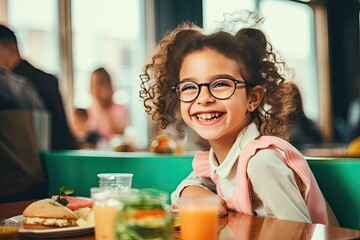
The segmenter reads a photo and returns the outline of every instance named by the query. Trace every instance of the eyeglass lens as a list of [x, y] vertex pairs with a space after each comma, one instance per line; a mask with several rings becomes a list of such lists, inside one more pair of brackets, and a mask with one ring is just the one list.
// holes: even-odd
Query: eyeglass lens
[[178, 84], [176, 88], [176, 92], [180, 100], [186, 102], [191, 101], [198, 97], [199, 94], [202, 86], [207, 86], [209, 91], [212, 96], [218, 99], [226, 99], [232, 96], [235, 91], [236, 87], [236, 82], [235, 84], [234, 80], [228, 79], [217, 79], [207, 84], [206, 83], [198, 84], [194, 82], [190, 81], [185, 81]]

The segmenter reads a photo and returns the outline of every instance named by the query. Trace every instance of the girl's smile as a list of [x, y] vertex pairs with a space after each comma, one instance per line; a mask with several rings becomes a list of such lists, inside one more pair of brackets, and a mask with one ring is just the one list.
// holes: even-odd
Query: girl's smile
[[207, 112], [201, 113], [201, 112], [192, 115], [195, 121], [196, 121], [200, 124], [206, 125], [210, 124], [214, 124], [219, 121], [225, 114], [226, 113], [220, 112]]

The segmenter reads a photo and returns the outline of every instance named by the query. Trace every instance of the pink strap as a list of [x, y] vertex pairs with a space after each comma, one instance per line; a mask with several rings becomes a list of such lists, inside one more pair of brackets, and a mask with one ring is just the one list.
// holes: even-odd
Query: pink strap
[[195, 154], [192, 164], [193, 168], [193, 169], [196, 175], [198, 176], [210, 178], [211, 176], [211, 174], [209, 162], [209, 152], [207, 151], [200, 151]]
[[246, 171], [248, 162], [259, 150], [273, 147], [281, 149], [285, 154], [285, 163], [298, 174], [302, 181], [309, 186], [309, 191], [305, 193], [305, 202], [307, 205], [312, 222], [315, 223], [329, 224], [329, 222], [325, 200], [317, 183], [306, 161], [300, 152], [288, 142], [280, 138], [271, 136], [264, 136], [259, 139], [253, 141], [248, 144], [241, 153], [239, 158], [238, 175], [238, 180], [240, 184], [235, 191], [238, 190], [236, 195], [241, 197], [234, 203], [238, 208], [243, 210], [246, 214], [252, 214], [251, 197], [251, 189], [248, 177]]

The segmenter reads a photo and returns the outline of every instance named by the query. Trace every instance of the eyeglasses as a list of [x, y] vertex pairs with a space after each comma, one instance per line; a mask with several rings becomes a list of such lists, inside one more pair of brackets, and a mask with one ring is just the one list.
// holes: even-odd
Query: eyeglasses
[[237, 87], [237, 84], [244, 84], [245, 88], [245, 81], [222, 77], [214, 80], [209, 83], [196, 83], [190, 80], [187, 80], [180, 82], [171, 88], [176, 94], [180, 101], [185, 102], [190, 102], [194, 100], [199, 96], [200, 92], [202, 86], [207, 86], [209, 92], [214, 98], [222, 100], [230, 98], [234, 93]]

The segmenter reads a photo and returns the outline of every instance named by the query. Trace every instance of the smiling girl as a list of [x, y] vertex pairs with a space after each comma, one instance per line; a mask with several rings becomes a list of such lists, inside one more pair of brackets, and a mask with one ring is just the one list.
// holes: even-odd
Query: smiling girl
[[160, 43], [150, 63], [145, 66], [140, 94], [144, 101], [144, 106], [154, 121], [160, 123], [164, 129], [172, 123], [179, 127], [184, 122], [204, 139], [209, 142], [210, 150], [205, 152], [201, 151], [196, 154], [193, 160], [193, 172], [183, 180], [172, 195], [172, 202], [175, 206], [179, 197], [198, 197], [216, 195], [221, 199], [222, 205], [219, 210], [219, 215], [226, 215], [228, 211], [307, 222], [330, 224], [336, 224], [336, 220], [326, 202], [306, 161], [298, 150], [288, 143], [287, 119], [293, 104], [290, 97], [286, 95], [285, 64], [279, 61], [262, 31], [255, 28], [242, 28], [234, 34], [223, 31], [207, 34], [203, 33], [202, 29], [191, 23], [185, 23], [168, 34]]

